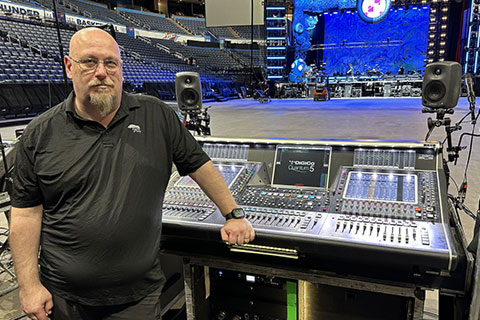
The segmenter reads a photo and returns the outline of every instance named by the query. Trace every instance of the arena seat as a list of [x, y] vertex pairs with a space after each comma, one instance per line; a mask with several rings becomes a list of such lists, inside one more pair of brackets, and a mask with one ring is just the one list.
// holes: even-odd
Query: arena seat
[[205, 19], [195, 18], [182, 17], [178, 16], [179, 17], [175, 17], [175, 21], [190, 31], [194, 34], [199, 35], [205, 35], [206, 31], [213, 35], [216, 39], [223, 38], [227, 38], [232, 39], [236, 36], [230, 32], [226, 27], [207, 27], [206, 24]]
[[[232, 28], [235, 32], [239, 34], [241, 38], [246, 39], [251, 39], [251, 26], [232, 26]], [[265, 29], [261, 26], [253, 26], [253, 38], [258, 40], [263, 40], [266, 38]]]
[[[26, 116], [40, 113], [48, 107], [50, 100], [53, 106], [64, 99], [63, 82], [62, 58], [59, 52], [56, 28], [24, 22], [0, 19], [0, 29], [5, 31], [6, 37], [0, 38], [0, 85], [19, 86], [25, 91], [24, 96], [28, 96], [28, 106], [25, 99], [17, 99], [8, 92], [3, 95], [2, 101], [8, 102], [8, 110], [14, 113], [14, 117]], [[122, 58], [124, 65], [125, 86], [130, 90], [141, 91], [144, 83], [154, 83], [157, 94], [161, 99], [174, 99], [175, 95], [174, 84], [176, 73], [182, 71], [194, 71], [199, 72], [203, 80], [220, 79], [228, 82], [227, 87], [233, 87], [232, 78], [216, 72], [226, 68], [237, 69], [243, 68], [237, 59], [232, 59], [231, 54], [217, 48], [205, 48], [188, 47], [172, 40], [162, 39], [134, 38], [125, 34], [117, 33], [117, 39], [121, 47]], [[64, 54], [68, 54], [68, 43], [75, 30], [60, 29], [62, 44], [64, 48]], [[189, 64], [180, 57], [196, 59], [196, 65]], [[51, 95], [46, 94], [48, 87], [51, 91]], [[161, 45], [163, 49], [157, 48]]]
[[151, 13], [145, 13], [140, 11], [136, 12], [130, 10], [128, 11], [122, 11], [122, 14], [129, 16], [137, 20], [143, 25], [148, 26], [148, 28], [152, 30], [156, 30], [164, 32], [176, 33], [181, 34], [189, 34], [181, 28], [174, 22], [170, 20], [163, 15]]

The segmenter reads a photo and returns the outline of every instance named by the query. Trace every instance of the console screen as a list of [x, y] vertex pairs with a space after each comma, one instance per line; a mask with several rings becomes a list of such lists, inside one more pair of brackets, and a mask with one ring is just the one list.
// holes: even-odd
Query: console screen
[[357, 172], [351, 171], [349, 173], [344, 198], [349, 199], [375, 200], [380, 201], [415, 203], [417, 202], [416, 196], [417, 192], [417, 175], [399, 174], [376, 173], [368, 172]]
[[[233, 183], [245, 167], [242, 165], [227, 164], [215, 163], [215, 166], [222, 176], [226, 183], [229, 189]], [[198, 187], [195, 181], [189, 176], [184, 176], [179, 179], [175, 184], [176, 186], [191, 187]]]
[[328, 183], [329, 166], [331, 151], [331, 147], [313, 146], [292, 146], [286, 145], [284, 146], [277, 146], [275, 158], [275, 163], [273, 175], [273, 185], [326, 188]]

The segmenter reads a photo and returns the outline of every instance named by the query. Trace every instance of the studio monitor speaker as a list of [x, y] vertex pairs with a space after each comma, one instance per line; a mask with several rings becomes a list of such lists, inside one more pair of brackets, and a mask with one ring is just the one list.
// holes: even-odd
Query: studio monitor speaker
[[175, 90], [177, 99], [178, 106], [181, 111], [190, 112], [199, 112], [202, 107], [202, 94], [200, 78], [198, 73], [194, 72], [180, 72], [176, 74], [175, 86]]
[[444, 62], [436, 62], [427, 65], [424, 73], [424, 77], [422, 85], [422, 104], [427, 107], [432, 108], [451, 108], [455, 107], [458, 101], [460, 92], [462, 75], [461, 65], [457, 62], [451, 61], [446, 61]]

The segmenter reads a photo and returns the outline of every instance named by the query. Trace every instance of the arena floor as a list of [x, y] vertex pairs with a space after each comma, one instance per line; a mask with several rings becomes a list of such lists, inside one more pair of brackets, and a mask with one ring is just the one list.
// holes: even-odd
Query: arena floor
[[[212, 136], [262, 138], [275, 137], [320, 139], [318, 138], [347, 139], [424, 140], [427, 130], [427, 117], [436, 117], [431, 114], [422, 114], [421, 98], [358, 98], [356, 99], [337, 99], [321, 102], [314, 102], [310, 99], [283, 99], [261, 104], [257, 101], [248, 99], [204, 104], [204, 106], [211, 106], [210, 111]], [[480, 192], [480, 140], [474, 141], [468, 173], [468, 190], [466, 200], [467, 206], [473, 211], [477, 211]], [[0, 319], [10, 319], [22, 314], [19, 305], [16, 291], [0, 298]], [[452, 177], [458, 184], [462, 181], [469, 150], [462, 150], [457, 165], [450, 164]], [[437, 319], [436, 291], [430, 291], [427, 295], [425, 319]], [[468, 102], [466, 98], [461, 98], [454, 114], [450, 116], [453, 123], [457, 121], [468, 112]], [[461, 218], [468, 240], [472, 239], [473, 220], [462, 213]], [[443, 140], [445, 136], [445, 128], [435, 128], [429, 140]], [[17, 127], [1, 129], [3, 140], [14, 137], [14, 131]], [[464, 124], [461, 132], [471, 132], [471, 124]], [[457, 144], [459, 132], [455, 132], [453, 142]], [[464, 138], [462, 145], [468, 146], [470, 139]], [[456, 194], [454, 182], [449, 193]], [[474, 132], [479, 133], [480, 124]]]

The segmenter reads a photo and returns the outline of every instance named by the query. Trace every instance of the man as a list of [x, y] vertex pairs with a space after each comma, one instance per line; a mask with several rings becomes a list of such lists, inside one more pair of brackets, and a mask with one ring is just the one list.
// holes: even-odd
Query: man
[[[216, 204], [224, 216], [237, 207], [224, 181], [208, 157], [176, 117], [175, 112], [157, 99], [147, 96], [135, 96], [122, 92], [122, 63], [118, 45], [108, 33], [96, 28], [86, 28], [74, 34], [71, 40], [69, 56], [64, 59], [68, 76], [73, 82], [74, 90], [66, 100], [32, 121], [18, 142], [12, 199], [10, 242], [18, 278], [20, 302], [25, 313], [32, 319], [42, 320], [49, 319], [159, 319], [159, 298], [164, 279], [159, 262], [162, 204], [173, 161], [181, 175], [189, 174]], [[228, 219], [221, 231], [222, 240], [232, 243], [242, 244], [253, 240], [255, 235], [250, 223], [245, 219]]]

